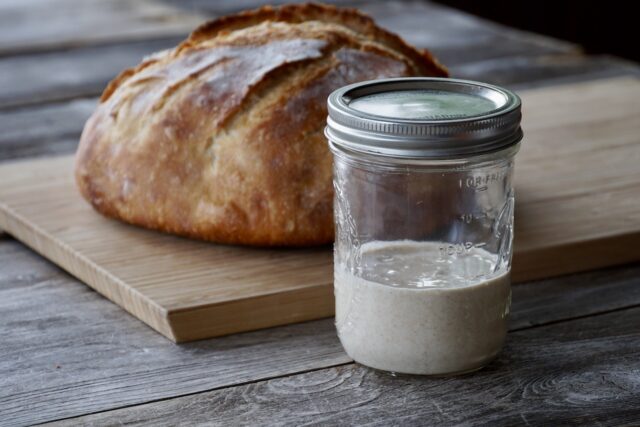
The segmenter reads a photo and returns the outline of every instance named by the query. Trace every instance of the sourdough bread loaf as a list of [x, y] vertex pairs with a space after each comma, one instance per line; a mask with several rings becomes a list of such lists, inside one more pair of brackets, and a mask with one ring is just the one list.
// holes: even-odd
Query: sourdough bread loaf
[[297, 246], [323, 244], [333, 241], [332, 198], [332, 158], [323, 134], [327, 111], [325, 101], [330, 92], [344, 85], [368, 79], [402, 76], [446, 76], [446, 70], [427, 52], [408, 47], [400, 38], [376, 26], [372, 19], [354, 10], [312, 4], [268, 7], [212, 21], [195, 30], [188, 39], [174, 49], [154, 54], [132, 69], [125, 70], [106, 87], [97, 109], [85, 125], [76, 157], [76, 179], [82, 195], [102, 214], [144, 227], [215, 242], [267, 246]]

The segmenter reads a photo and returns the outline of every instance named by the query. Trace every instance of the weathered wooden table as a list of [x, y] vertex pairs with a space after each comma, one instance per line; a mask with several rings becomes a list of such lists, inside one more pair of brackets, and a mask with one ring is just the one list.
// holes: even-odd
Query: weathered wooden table
[[[0, 236], [0, 425], [23, 425], [55, 421], [63, 425], [137, 423], [159, 425], [365, 424], [388, 425], [423, 424], [588, 424], [619, 425], [640, 423], [640, 264], [620, 267], [514, 286], [512, 323], [505, 351], [493, 364], [476, 374], [454, 378], [394, 377], [354, 364], [342, 350], [329, 319], [180, 345], [175, 345], [7, 235]], [[0, 2], [0, 161], [73, 152], [83, 124], [106, 82], [124, 67], [137, 63], [142, 55], [174, 45], [203, 19], [256, 5], [257, 1], [149, 0], [142, 2], [118, 0], [24, 0]], [[498, 26], [450, 9], [423, 2], [368, 2], [350, 2], [375, 16], [381, 24], [403, 35], [409, 42], [432, 49], [456, 76], [491, 82], [515, 88], [638, 73], [637, 65], [607, 56], [585, 56], [575, 45]]]

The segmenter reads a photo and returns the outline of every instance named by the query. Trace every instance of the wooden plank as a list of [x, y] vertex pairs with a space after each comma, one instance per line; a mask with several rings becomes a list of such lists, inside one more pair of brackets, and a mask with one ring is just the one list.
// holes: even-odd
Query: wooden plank
[[455, 69], [455, 65], [499, 58], [511, 57], [516, 55], [537, 57], [541, 55], [564, 54], [577, 54], [580, 49], [576, 44], [514, 29], [444, 6], [424, 1], [386, 1], [384, 2], [370, 2], [358, 5], [361, 10], [375, 18], [379, 25], [399, 34], [408, 42], [416, 46], [429, 49], [446, 65]]
[[76, 49], [65, 51], [8, 57], [0, 59], [0, 108], [6, 108], [99, 95], [109, 81], [124, 69], [137, 64], [148, 54], [174, 46], [181, 38], [172, 38], [157, 41]]
[[[343, 352], [335, 334], [332, 319], [310, 322], [175, 346], [58, 268], [11, 239], [5, 239], [0, 241], [0, 337], [3, 344], [0, 348], [0, 425], [23, 425], [43, 422], [256, 381], [345, 363], [351, 361]], [[640, 304], [640, 264], [635, 266], [558, 278], [542, 282], [517, 285], [513, 290], [512, 330]]]
[[629, 266], [604, 269], [578, 274], [556, 277], [535, 282], [530, 282], [512, 287], [512, 305], [509, 331], [515, 331], [557, 322], [634, 307], [640, 305], [640, 264], [633, 264]]
[[413, 376], [394, 376], [354, 364], [265, 381], [86, 416], [53, 424], [58, 426], [83, 425], [99, 426], [113, 423], [132, 424], [175, 425], [186, 422], [213, 425], [261, 425], [265, 424], [292, 425], [314, 424], [331, 425], [421, 425], [425, 423], [441, 425], [557, 425], [590, 424], [618, 426], [636, 424], [640, 419], [638, 396], [640, 392], [640, 372], [637, 361], [640, 357], [640, 307], [509, 334], [507, 345], [499, 357], [485, 369], [467, 376], [446, 378], [424, 378]]
[[[79, 197], [72, 180], [71, 157], [5, 165], [0, 170], [0, 227], [51, 259], [174, 341], [184, 341], [330, 316], [333, 312], [331, 251], [327, 248], [303, 250], [262, 250], [215, 245], [178, 238], [131, 227], [99, 216]], [[640, 259], [640, 223], [633, 219], [640, 217], [640, 149], [640, 122], [632, 119], [640, 113], [640, 80], [622, 79], [524, 93], [526, 139], [516, 167], [517, 204], [513, 278], [518, 281], [583, 270]]]
[[[426, 3], [405, 2], [361, 3], [361, 8], [376, 18], [381, 25], [400, 34], [416, 46], [431, 48], [444, 63], [452, 67], [452, 72], [457, 73], [457, 65], [516, 55], [531, 57], [555, 54], [574, 54], [577, 49], [574, 45], [498, 26], [472, 16], [458, 13], [446, 8]], [[151, 41], [87, 47], [68, 50], [0, 58], [0, 109], [70, 99], [80, 96], [97, 96], [108, 82], [123, 69], [137, 64], [144, 55], [176, 45], [187, 32], [178, 36]], [[221, 6], [219, 2], [210, 2], [210, 6], [202, 8], [204, 14], [219, 14]], [[481, 79], [493, 73], [477, 74], [474, 77]], [[517, 77], [522, 81], [521, 71]], [[191, 6], [200, 10], [197, 5]]]
[[0, 3], [0, 55], [5, 56], [13, 54], [54, 49], [61, 49], [108, 42], [141, 40], [186, 34], [195, 26], [204, 21], [205, 17], [192, 11], [178, 9], [160, 1], [146, 0], [132, 1], [118, 0], [5, 0]]
[[463, 64], [455, 64], [450, 70], [452, 76], [465, 79], [477, 80], [513, 88], [522, 87], [536, 87], [535, 82], [543, 82], [547, 84], [553, 79], [561, 81], [574, 80], [581, 75], [586, 80], [598, 78], [608, 78], [625, 75], [640, 75], [640, 68], [635, 63], [604, 55], [587, 57], [580, 55], [568, 54], [570, 55], [546, 55], [530, 56], [522, 55], [484, 60]]
[[79, 99], [59, 104], [50, 104], [33, 108], [27, 108], [8, 111], [0, 114], [0, 157], [0, 162], [27, 157], [40, 157], [55, 154], [65, 154], [75, 152], [83, 124], [93, 111], [97, 103], [97, 98]]

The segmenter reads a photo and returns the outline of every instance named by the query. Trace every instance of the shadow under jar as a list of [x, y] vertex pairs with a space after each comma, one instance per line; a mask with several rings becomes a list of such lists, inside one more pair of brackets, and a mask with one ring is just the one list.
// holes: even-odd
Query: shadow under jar
[[434, 375], [458, 374], [482, 368], [498, 354], [505, 340], [510, 303], [510, 267], [512, 255], [514, 201], [512, 182], [514, 157], [522, 140], [520, 99], [510, 91], [487, 84], [462, 80], [427, 78], [403, 78], [364, 82], [344, 87], [331, 94], [328, 101], [329, 115], [326, 133], [334, 158], [335, 217], [334, 280], [337, 331], [345, 351], [357, 362], [378, 369], [400, 373]]

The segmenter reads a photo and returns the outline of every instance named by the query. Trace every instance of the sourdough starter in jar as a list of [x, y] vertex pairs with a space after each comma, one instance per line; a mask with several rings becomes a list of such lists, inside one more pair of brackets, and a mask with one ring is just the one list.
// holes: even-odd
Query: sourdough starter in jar
[[339, 337], [349, 356], [368, 366], [400, 373], [419, 374], [457, 373], [458, 367], [463, 366], [469, 371], [482, 367], [495, 356], [502, 346], [506, 332], [510, 300], [510, 280], [508, 271], [493, 276], [491, 270], [496, 263], [495, 256], [481, 249], [475, 249], [460, 263], [440, 259], [441, 244], [426, 242], [394, 241], [366, 243], [362, 248], [363, 261], [366, 265], [364, 277], [358, 277], [343, 267], [336, 268], [334, 281], [336, 304], [336, 324]]

